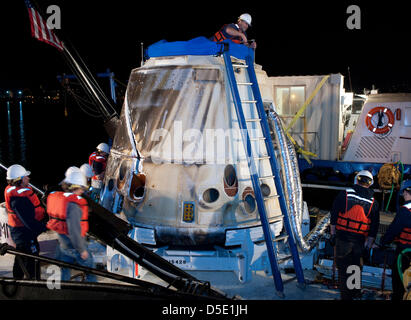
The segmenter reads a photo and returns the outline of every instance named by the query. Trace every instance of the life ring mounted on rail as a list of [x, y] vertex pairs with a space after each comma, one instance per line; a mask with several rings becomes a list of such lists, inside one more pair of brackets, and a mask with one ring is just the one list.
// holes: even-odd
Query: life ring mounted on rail
[[365, 121], [367, 128], [372, 132], [376, 134], [387, 134], [392, 128], [395, 122], [395, 118], [393, 112], [387, 107], [382, 106], [378, 106], [370, 110], [366, 116]]

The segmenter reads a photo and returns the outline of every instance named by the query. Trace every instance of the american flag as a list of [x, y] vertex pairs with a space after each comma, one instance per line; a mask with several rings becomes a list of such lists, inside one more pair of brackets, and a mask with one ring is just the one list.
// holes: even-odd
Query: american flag
[[61, 51], [65, 50], [62, 43], [53, 32], [53, 31], [48, 28], [47, 24], [41, 16], [32, 5], [29, 0], [25, 0], [26, 5], [28, 9], [31, 24], [31, 28], [32, 36], [39, 40], [49, 44], [55, 47]]

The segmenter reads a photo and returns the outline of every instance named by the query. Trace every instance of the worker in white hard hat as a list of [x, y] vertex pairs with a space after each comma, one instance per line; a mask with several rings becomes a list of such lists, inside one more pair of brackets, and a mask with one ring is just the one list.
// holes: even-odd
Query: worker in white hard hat
[[99, 199], [100, 192], [103, 186], [103, 183], [108, 157], [110, 151], [109, 146], [105, 143], [100, 143], [96, 148], [96, 150], [89, 157], [89, 164], [92, 169], [93, 173], [91, 180], [91, 193], [90, 195], [93, 200], [98, 201]]
[[60, 183], [61, 188], [62, 186], [63, 191], [66, 191], [68, 189], [68, 185], [66, 181], [68, 176], [73, 172], [77, 171], [81, 171], [79, 170], [81, 169], [75, 166], [72, 166], [68, 168], [65, 173], [65, 177]]
[[54, 191], [68, 191], [68, 184], [66, 181], [67, 178], [72, 172], [76, 171], [80, 171], [80, 168], [79, 168], [75, 166], [70, 166], [65, 172], [65, 176], [63, 180], [61, 181], [56, 185], [52, 184], [53, 185], [44, 185], [43, 188], [45, 190], [45, 194], [41, 200], [44, 205], [45, 207], [46, 205], [47, 198], [50, 193]]
[[379, 207], [377, 201], [373, 198], [374, 191], [370, 188], [374, 181], [373, 176], [368, 170], [361, 170], [355, 177], [353, 187], [339, 193], [333, 204], [331, 211], [330, 223], [331, 229], [331, 243], [335, 248], [335, 258], [339, 277], [339, 286], [342, 300], [349, 300], [361, 298], [361, 289], [353, 289], [347, 285], [347, 279], [351, 275], [351, 271], [347, 270], [349, 266], [358, 266], [362, 271], [363, 257], [371, 248], [377, 235], [379, 224]]
[[[16, 249], [29, 254], [38, 255], [40, 248], [37, 238], [42, 232], [46, 231], [45, 222], [46, 217], [44, 208], [41, 205], [40, 200], [29, 185], [29, 179], [30, 171], [28, 171], [22, 166], [18, 164], [14, 164], [7, 169], [7, 181], [8, 185], [5, 189], [4, 194], [6, 207], [8, 215], [8, 224], [10, 228], [11, 237], [16, 245]], [[36, 271], [34, 260], [26, 257], [20, 257], [22, 262], [30, 277], [34, 278], [36, 273], [40, 271], [38, 267]], [[13, 276], [17, 279], [22, 279], [24, 275], [23, 269], [21, 268], [19, 263], [15, 260], [13, 268]]]
[[[67, 184], [68, 192], [59, 191], [51, 192], [47, 199], [47, 212], [50, 218], [46, 227], [57, 232], [59, 245], [56, 250], [56, 259], [66, 262], [94, 268], [94, 262], [91, 254], [88, 249], [88, 245], [86, 239], [86, 235], [88, 231], [88, 214], [89, 210], [87, 201], [81, 196], [88, 187], [86, 178], [80, 170], [73, 170], [65, 177], [65, 183]], [[61, 279], [65, 281], [70, 279], [70, 270], [62, 267]], [[87, 274], [86, 279], [91, 282], [97, 281], [95, 275]]]
[[92, 169], [90, 165], [86, 163], [81, 166], [80, 165], [80, 170], [85, 176], [87, 180], [88, 185], [90, 186], [91, 182], [91, 178], [92, 178], [94, 174]]
[[238, 19], [237, 23], [227, 24], [222, 27], [219, 31], [217, 31], [211, 39], [212, 41], [219, 42], [229, 39], [235, 43], [243, 44], [251, 48], [256, 49], [256, 42], [254, 41], [249, 42], [247, 38], [246, 31], [251, 25], [252, 18], [250, 14], [245, 13], [240, 15]]

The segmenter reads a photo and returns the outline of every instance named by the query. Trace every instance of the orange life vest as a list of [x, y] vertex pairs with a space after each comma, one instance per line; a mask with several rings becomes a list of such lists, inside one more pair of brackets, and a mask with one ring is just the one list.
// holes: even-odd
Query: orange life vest
[[239, 37], [227, 35], [225, 35], [223, 31], [228, 25], [229, 24], [226, 24], [218, 31], [214, 34], [213, 39], [214, 42], [219, 42], [229, 39], [235, 43], [242, 44], [242, 39]]
[[59, 191], [50, 193], [47, 200], [47, 212], [49, 215], [49, 221], [47, 224], [47, 228], [55, 231], [60, 234], [68, 235], [68, 231], [66, 219], [67, 217], [67, 207], [70, 202], [74, 202], [80, 206], [82, 213], [80, 224], [81, 226], [81, 234], [84, 238], [88, 230], [88, 208], [87, 201], [83, 198], [73, 193], [66, 193]]
[[[404, 245], [411, 245], [411, 228], [403, 228], [400, 234], [395, 240], [398, 242], [399, 242]], [[411, 203], [409, 203], [403, 206], [405, 208], [409, 211], [410, 215], [411, 213]]]
[[31, 188], [32, 187], [24, 187], [10, 186], [10, 185], [6, 187], [4, 194], [6, 205], [6, 209], [8, 213], [8, 225], [11, 227], [23, 227], [24, 225], [18, 217], [17, 215], [12, 209], [10, 205], [10, 199], [13, 197], [26, 197], [30, 200], [34, 207], [35, 215], [35, 219], [39, 221], [43, 220], [45, 216], [45, 210], [41, 205], [40, 201], [37, 196]]
[[336, 227], [337, 230], [342, 230], [359, 234], [366, 236], [368, 236], [368, 232], [370, 228], [371, 222], [369, 218], [374, 202], [374, 198], [367, 198], [361, 197], [354, 191], [356, 190], [350, 188], [346, 190], [346, 208], [345, 212], [339, 212]]

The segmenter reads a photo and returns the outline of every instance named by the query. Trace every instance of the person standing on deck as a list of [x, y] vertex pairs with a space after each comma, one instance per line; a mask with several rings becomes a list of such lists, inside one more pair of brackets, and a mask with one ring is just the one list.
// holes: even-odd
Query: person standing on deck
[[338, 270], [339, 286], [342, 300], [350, 300], [361, 297], [361, 289], [349, 288], [347, 282], [348, 278], [351, 274], [348, 269], [352, 266], [358, 266], [361, 271], [363, 263], [363, 256], [372, 246], [378, 231], [379, 223], [379, 207], [373, 196], [373, 190], [369, 188], [373, 183], [373, 176], [368, 170], [361, 170], [355, 177], [353, 187], [339, 193], [333, 204], [330, 221], [331, 229], [331, 244], [335, 247], [336, 257], [336, 265]]
[[[394, 300], [400, 300], [403, 298], [405, 291], [399, 272], [397, 265], [397, 261], [399, 256], [403, 250], [411, 248], [411, 180], [405, 180], [402, 184], [400, 190], [405, 202], [400, 208], [394, 219], [383, 236], [380, 241], [380, 246], [383, 248], [392, 242], [396, 242], [395, 258], [391, 267], [392, 271], [392, 287], [393, 291], [391, 299]], [[402, 273], [409, 267], [406, 263], [409, 261], [403, 254], [402, 259]]]
[[[86, 200], [81, 196], [87, 188], [87, 183], [86, 178], [80, 170], [73, 170], [64, 180], [67, 185], [68, 192], [57, 191], [51, 193], [47, 199], [47, 209], [50, 219], [47, 225], [48, 228], [57, 232], [59, 245], [56, 250], [56, 259], [70, 263], [74, 263], [87, 267], [94, 268], [94, 262], [92, 256], [87, 247], [86, 234], [88, 230], [88, 214], [89, 208]], [[67, 268], [62, 268], [61, 280], [66, 281], [70, 279], [70, 272]], [[92, 274], [86, 274], [86, 280], [90, 282], [96, 282], [96, 277]]]
[[[16, 249], [25, 253], [35, 255], [39, 255], [40, 247], [37, 238], [40, 234], [46, 231], [46, 219], [45, 210], [41, 205], [40, 200], [29, 185], [29, 179], [30, 171], [28, 171], [22, 166], [18, 164], [14, 164], [7, 169], [7, 181], [8, 185], [5, 189], [4, 193], [6, 208], [8, 215], [8, 224], [10, 228], [11, 237], [16, 245]], [[40, 269], [36, 268], [34, 260], [26, 257], [19, 257], [23, 265], [29, 274], [30, 278], [34, 278], [36, 274], [40, 276]], [[13, 277], [16, 279], [21, 279], [25, 276], [16, 256], [13, 267]]]
[[109, 146], [105, 143], [100, 143], [96, 148], [96, 150], [89, 157], [89, 164], [92, 169], [94, 174], [91, 180], [91, 191], [90, 196], [93, 200], [98, 201], [99, 199], [100, 193], [103, 186], [103, 181], [106, 167], [109, 153], [110, 151]]

